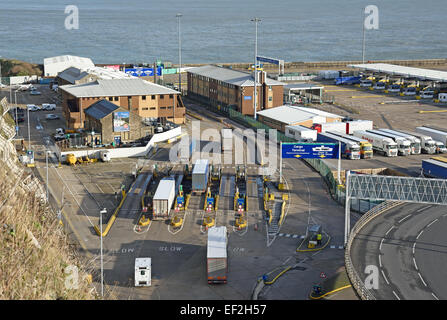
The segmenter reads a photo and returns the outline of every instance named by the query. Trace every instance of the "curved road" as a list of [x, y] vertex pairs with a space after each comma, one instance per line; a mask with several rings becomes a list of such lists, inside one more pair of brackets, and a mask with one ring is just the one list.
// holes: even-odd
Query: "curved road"
[[377, 290], [371, 289], [377, 299], [436, 300], [447, 299], [447, 232], [447, 211], [444, 206], [440, 206], [424, 204], [405, 204], [392, 209], [373, 220], [362, 229], [353, 241], [351, 255], [354, 266], [360, 276], [364, 279], [369, 275], [364, 272], [367, 265], [377, 266], [379, 275], [379, 285]]

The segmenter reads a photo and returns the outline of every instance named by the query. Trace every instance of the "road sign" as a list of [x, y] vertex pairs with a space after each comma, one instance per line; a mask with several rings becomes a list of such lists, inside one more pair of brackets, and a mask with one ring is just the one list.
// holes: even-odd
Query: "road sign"
[[282, 158], [312, 158], [329, 159], [338, 158], [338, 144], [330, 143], [282, 143]]

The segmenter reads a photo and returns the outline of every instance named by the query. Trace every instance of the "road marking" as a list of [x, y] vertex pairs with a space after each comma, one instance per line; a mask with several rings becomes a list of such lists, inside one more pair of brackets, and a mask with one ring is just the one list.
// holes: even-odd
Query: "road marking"
[[400, 220], [398, 222], [400, 223], [412, 215], [410, 214], [404, 217]]
[[381, 256], [379, 253], [379, 267], [382, 268], [382, 265]]
[[100, 188], [98, 184], [95, 184], [100, 191], [104, 194], [104, 191]]
[[383, 276], [387, 284], [389, 285], [389, 282], [385, 275], [384, 271], [382, 269], [381, 271]]
[[416, 269], [418, 272], [418, 269], [415, 258], [413, 256], [413, 262]]
[[432, 296], [437, 300], [439, 300], [437, 296], [433, 293], [432, 292]]
[[388, 235], [394, 227], [393, 225], [386, 233], [385, 235]]
[[418, 239], [419, 239], [419, 238], [422, 234], [424, 231], [425, 230], [421, 230], [417, 237], [415, 238]]
[[401, 300], [397, 294], [396, 295], [395, 291], [393, 291], [394, 296], [399, 300]]
[[432, 205], [430, 205], [425, 207], [424, 207], [417, 210], [416, 212], [420, 212], [432, 207]]
[[383, 237], [380, 243], [379, 250], [381, 251], [382, 246], [384, 239]]
[[424, 286], [428, 286], [427, 285], [423, 279], [420, 273], [418, 271], [418, 274], [420, 278], [424, 285]]
[[415, 252], [416, 242], [414, 242], [412, 251], [414, 256]]
[[428, 225], [427, 226], [426, 228], [430, 227], [431, 225], [438, 221], [438, 219], [436, 219], [433, 221]]

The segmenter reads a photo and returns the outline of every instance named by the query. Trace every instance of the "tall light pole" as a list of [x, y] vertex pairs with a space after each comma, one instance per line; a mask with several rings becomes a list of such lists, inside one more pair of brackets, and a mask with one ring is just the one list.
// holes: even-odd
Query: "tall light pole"
[[104, 285], [103, 264], [103, 237], [102, 220], [102, 216], [107, 213], [107, 209], [105, 208], [100, 211], [100, 251], [101, 269], [101, 296], [104, 297]]
[[262, 20], [256, 17], [250, 20], [255, 23], [255, 44], [254, 63], [254, 92], [253, 97], [254, 115], [254, 119], [256, 119], [257, 115], [257, 76], [258, 72], [257, 63], [257, 29], [258, 31], [257, 24]]
[[[1, 66], [1, 59], [0, 60], [0, 87], [2, 83], [2, 79]], [[1, 56], [0, 57], [1, 58]]]
[[364, 17], [365, 13], [365, 8], [363, 8], [362, 11], [362, 23], [363, 29], [362, 27], [363, 32], [363, 36], [362, 51], [362, 62], [364, 65], [365, 61], [365, 50], [366, 46], [365, 41], [366, 40], [365, 25]]
[[51, 152], [47, 150], [45, 153], [46, 155], [46, 194], [47, 204], [49, 201], [49, 191], [48, 186], [49, 182], [48, 175], [48, 157], [50, 153]]
[[27, 117], [28, 133], [28, 150], [31, 150], [30, 135], [30, 128], [29, 117], [30, 119], [29, 114], [29, 108], [27, 105]]
[[181, 94], [181, 70], [182, 66], [181, 53], [181, 20], [182, 14], [178, 13], [176, 16], [178, 24], [178, 41], [179, 59], [179, 91]]
[[[16, 129], [16, 134], [18, 137], [19, 131], [18, 118], [18, 114], [17, 107], [18, 109], [17, 102], [17, 90], [14, 91], [15, 103], [15, 107]], [[10, 87], [11, 89], [11, 86]], [[12, 101], [12, 98], [11, 99]]]

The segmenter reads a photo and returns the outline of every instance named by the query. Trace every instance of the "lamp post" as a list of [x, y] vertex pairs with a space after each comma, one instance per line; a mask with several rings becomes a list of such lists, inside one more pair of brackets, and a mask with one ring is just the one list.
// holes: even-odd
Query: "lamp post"
[[365, 25], [364, 16], [365, 12], [365, 8], [363, 8], [362, 11], [362, 26], [363, 34], [362, 51], [362, 62], [364, 65], [365, 61], [365, 52], [366, 46], [365, 42], [366, 40]]
[[[16, 123], [16, 134], [18, 137], [19, 131], [18, 118], [18, 114], [17, 107], [18, 109], [17, 102], [17, 90], [14, 91], [15, 103], [15, 107]], [[10, 87], [11, 89], [11, 86]]]
[[46, 157], [46, 194], [47, 204], [49, 201], [49, 191], [48, 186], [49, 182], [48, 173], [48, 157], [50, 153], [51, 152], [47, 150], [45, 153]]
[[103, 267], [103, 237], [102, 220], [102, 216], [107, 213], [107, 209], [105, 208], [100, 211], [100, 251], [101, 269], [101, 296], [104, 297], [104, 283]]
[[31, 150], [30, 135], [30, 125], [29, 120], [30, 122], [29, 118], [30, 120], [29, 112], [29, 108], [27, 105], [27, 118], [28, 134], [28, 150]]
[[250, 20], [255, 23], [255, 44], [254, 63], [254, 92], [253, 96], [254, 102], [253, 100], [254, 112], [254, 119], [256, 119], [257, 115], [257, 75], [258, 71], [257, 64], [257, 24], [262, 20], [256, 17]]
[[179, 89], [180, 93], [182, 92], [181, 89], [181, 70], [182, 66], [181, 53], [181, 20], [182, 14], [178, 13], [176, 16], [178, 24], [178, 41], [179, 59]]

